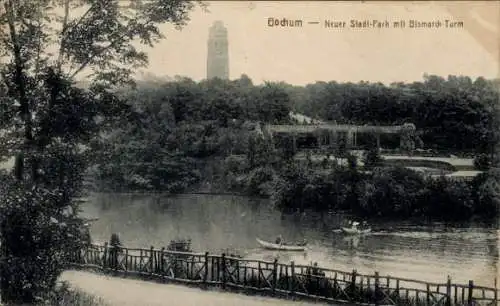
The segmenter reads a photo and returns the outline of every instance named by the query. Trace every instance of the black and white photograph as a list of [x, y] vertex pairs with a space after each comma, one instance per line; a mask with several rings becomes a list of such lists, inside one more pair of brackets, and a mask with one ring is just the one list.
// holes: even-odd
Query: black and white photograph
[[500, 1], [254, 1], [126, 0], [0, 0], [0, 305], [110, 306], [309, 305], [500, 306]]

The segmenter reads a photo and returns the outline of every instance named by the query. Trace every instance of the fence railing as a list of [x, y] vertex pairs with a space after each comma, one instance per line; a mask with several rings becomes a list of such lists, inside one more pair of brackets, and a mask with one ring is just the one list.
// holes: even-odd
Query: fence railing
[[498, 306], [498, 294], [497, 283], [495, 279], [495, 289], [476, 285], [471, 281], [466, 285], [452, 283], [450, 277], [444, 283], [431, 283], [411, 279], [383, 276], [376, 272], [372, 275], [361, 274], [355, 271], [349, 272], [320, 268], [315, 265], [311, 266], [281, 263], [276, 260], [272, 261], [253, 260], [206, 253], [179, 252], [153, 248], [143, 249], [113, 247], [106, 245], [92, 245], [92, 246], [69, 254], [72, 267], [86, 269], [97, 269], [127, 276], [135, 276], [149, 280], [172, 281], [194, 284], [202, 286], [216, 285], [228, 290], [244, 290], [280, 296], [290, 296], [329, 302], [344, 302], [365, 305], [467, 305]]

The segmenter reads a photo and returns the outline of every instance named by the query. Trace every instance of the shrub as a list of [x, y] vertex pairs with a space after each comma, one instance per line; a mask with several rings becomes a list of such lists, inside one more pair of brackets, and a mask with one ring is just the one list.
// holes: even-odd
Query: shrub
[[275, 207], [284, 210], [291, 211], [309, 208], [319, 211], [334, 210], [347, 210], [362, 216], [373, 216], [402, 218], [417, 217], [434, 217], [442, 219], [468, 219], [474, 214], [485, 217], [498, 215], [498, 193], [500, 189], [497, 178], [500, 176], [492, 171], [479, 176], [471, 182], [459, 180], [453, 180], [443, 177], [425, 177], [421, 174], [411, 170], [400, 167], [388, 168], [376, 168], [370, 173], [359, 172], [354, 169], [342, 169], [333, 171], [328, 174], [320, 174], [291, 167], [276, 180], [277, 184], [271, 198]]
[[78, 289], [74, 289], [66, 282], [61, 282], [59, 286], [43, 301], [40, 302], [39, 305], [48, 305], [55, 306], [53, 305], [64, 306], [106, 306], [108, 305], [102, 298], [93, 296], [82, 291]]
[[266, 196], [270, 194], [270, 190], [272, 185], [269, 183], [273, 181], [275, 174], [274, 170], [268, 166], [262, 166], [264, 167], [259, 167], [251, 171], [247, 178], [247, 193], [250, 195]]
[[365, 170], [366, 169], [371, 169], [380, 165], [382, 161], [382, 159], [379, 152], [377, 148], [373, 148], [364, 152], [363, 161]]
[[484, 171], [488, 170], [491, 166], [492, 162], [490, 156], [487, 154], [482, 153], [482, 154], [479, 155], [475, 157], [473, 163], [476, 170]]

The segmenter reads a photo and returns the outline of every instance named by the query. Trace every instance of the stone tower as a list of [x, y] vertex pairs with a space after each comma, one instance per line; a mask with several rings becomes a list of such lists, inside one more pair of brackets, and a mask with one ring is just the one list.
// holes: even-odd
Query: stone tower
[[224, 26], [223, 21], [215, 21], [212, 26], [209, 30], [208, 47], [207, 62], [207, 79], [215, 78], [229, 79], [229, 66], [228, 43], [227, 29]]

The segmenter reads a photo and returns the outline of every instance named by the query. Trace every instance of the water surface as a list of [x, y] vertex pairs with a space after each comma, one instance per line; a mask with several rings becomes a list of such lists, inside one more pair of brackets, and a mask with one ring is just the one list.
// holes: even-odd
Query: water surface
[[[91, 233], [96, 242], [108, 241], [112, 233], [118, 233], [123, 244], [132, 247], [166, 247], [170, 240], [178, 238], [191, 238], [194, 251], [217, 253], [228, 252], [237, 253], [250, 258], [271, 260], [277, 257], [283, 262], [294, 261], [299, 264], [309, 264], [316, 261], [321, 267], [350, 271], [354, 269], [362, 273], [373, 273], [377, 270], [380, 274], [445, 283], [448, 274], [454, 282], [466, 283], [473, 279], [477, 284], [494, 287], [494, 278], [498, 276], [498, 252], [499, 232], [497, 226], [488, 224], [475, 224], [459, 225], [437, 223], [419, 224], [408, 222], [389, 222], [374, 224], [375, 232], [361, 237], [347, 237], [335, 231], [346, 216], [331, 214], [322, 216], [309, 213], [291, 216], [284, 216], [271, 208], [267, 200], [253, 199], [238, 196], [182, 195], [177, 197], [109, 194], [93, 194], [84, 208], [85, 214], [100, 218], [91, 226]], [[308, 251], [296, 253], [267, 251], [259, 248], [255, 238], [271, 240], [281, 233], [286, 240], [308, 239]]]

